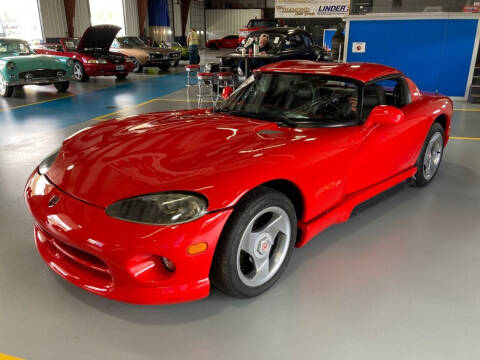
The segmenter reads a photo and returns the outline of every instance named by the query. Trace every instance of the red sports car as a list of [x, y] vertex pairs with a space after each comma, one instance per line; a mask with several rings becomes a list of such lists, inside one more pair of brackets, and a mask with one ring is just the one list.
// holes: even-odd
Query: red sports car
[[347, 221], [354, 207], [404, 180], [421, 187], [430, 183], [438, 171], [445, 145], [449, 138], [452, 103], [448, 97], [421, 93], [413, 82], [398, 70], [386, 66], [364, 63], [335, 64], [306, 61], [284, 61], [260, 68], [217, 109], [159, 112], [109, 121], [87, 128], [65, 140], [60, 149], [45, 159], [32, 174], [25, 188], [26, 201], [35, 221], [35, 239], [38, 250], [50, 268], [64, 278], [92, 293], [125, 302], [155, 304], [188, 301], [206, 297], [212, 284], [232, 296], [247, 297], [258, 295], [274, 284], [285, 269], [295, 247], [302, 247], [318, 233], [333, 224]]
[[73, 67], [73, 75], [76, 80], [84, 82], [88, 81], [90, 76], [115, 76], [120, 79], [126, 78], [129, 72], [133, 70], [134, 66], [133, 62], [127, 57], [121, 54], [117, 54], [109, 51], [110, 47], [120, 28], [113, 25], [98, 25], [87, 28], [80, 40], [73, 38], [74, 39], [59, 38], [57, 44], [46, 44], [35, 49], [35, 53], [69, 57], [75, 60]]
[[206, 44], [207, 47], [212, 49], [231, 48], [236, 48], [238, 47], [240, 43], [239, 36], [237, 35], [230, 35], [226, 36], [221, 39], [212, 39], [207, 41]]

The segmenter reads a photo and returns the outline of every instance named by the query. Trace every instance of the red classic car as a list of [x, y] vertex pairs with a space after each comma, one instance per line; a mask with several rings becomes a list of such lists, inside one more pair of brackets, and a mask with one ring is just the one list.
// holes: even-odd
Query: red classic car
[[221, 39], [212, 39], [207, 41], [206, 44], [207, 47], [212, 49], [231, 48], [236, 48], [238, 47], [240, 43], [239, 36], [237, 35], [230, 35], [226, 36]]
[[50, 268], [64, 278], [90, 292], [110, 298], [133, 303], [154, 304], [194, 300], [208, 296], [211, 283], [228, 294], [240, 297], [256, 296], [272, 286], [284, 271], [295, 247], [302, 247], [318, 233], [333, 224], [346, 221], [357, 205], [404, 181], [416, 186], [424, 186], [431, 182], [439, 168], [444, 148], [449, 138], [452, 103], [448, 97], [421, 93], [412, 81], [395, 68], [367, 63], [321, 63], [310, 61], [283, 61], [260, 68], [218, 108], [153, 113], [109, 121], [87, 128], [65, 140], [59, 150], [49, 156], [35, 169], [25, 187], [26, 202], [35, 222], [35, 240], [39, 252]]
[[115, 76], [119, 79], [123, 79], [127, 77], [129, 72], [133, 70], [134, 66], [133, 62], [127, 57], [121, 54], [116, 54], [109, 51], [110, 47], [120, 28], [113, 25], [98, 25], [87, 28], [80, 40], [75, 38], [60, 38], [56, 44], [46, 44], [39, 47], [35, 48], [35, 53], [69, 57], [75, 60], [73, 68], [73, 75], [76, 80], [84, 82], [88, 80], [90, 76]]

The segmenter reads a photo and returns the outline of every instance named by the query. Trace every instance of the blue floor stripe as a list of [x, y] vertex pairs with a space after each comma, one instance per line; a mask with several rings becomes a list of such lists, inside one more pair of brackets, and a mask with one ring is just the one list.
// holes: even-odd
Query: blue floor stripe
[[0, 112], [0, 144], [5, 144], [18, 137], [24, 135], [64, 128], [106, 114], [116, 111], [129, 106], [141, 103], [154, 98], [166, 95], [184, 88], [185, 84], [185, 72], [168, 75], [135, 82], [129, 82], [116, 86], [80, 94], [70, 97], [25, 107]]

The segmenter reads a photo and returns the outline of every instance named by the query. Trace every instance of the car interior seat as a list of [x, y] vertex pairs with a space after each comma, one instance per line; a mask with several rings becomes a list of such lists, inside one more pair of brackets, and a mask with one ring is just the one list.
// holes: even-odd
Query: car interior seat
[[375, 106], [382, 105], [386, 105], [387, 103], [386, 94], [384, 89], [381, 85], [375, 84], [365, 86], [364, 90], [363, 105], [363, 117], [366, 119]]
[[291, 88], [287, 96], [285, 103], [285, 109], [295, 109], [302, 106], [306, 104], [310, 104], [313, 98], [313, 93], [311, 88], [300, 84]]

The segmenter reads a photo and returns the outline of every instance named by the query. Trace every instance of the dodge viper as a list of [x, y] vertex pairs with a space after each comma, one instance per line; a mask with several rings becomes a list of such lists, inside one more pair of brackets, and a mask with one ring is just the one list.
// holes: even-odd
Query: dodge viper
[[347, 220], [355, 207], [387, 189], [405, 181], [420, 187], [429, 184], [437, 173], [449, 135], [452, 103], [448, 97], [420, 92], [412, 80], [394, 68], [370, 63], [321, 63], [310, 61], [283, 61], [260, 68], [217, 108], [152, 113], [108, 121], [80, 131], [65, 140], [60, 148], [41, 162], [31, 175], [25, 187], [26, 203], [34, 219], [34, 236], [38, 251], [50, 268], [64, 278], [90, 292], [121, 301], [146, 304], [161, 304], [194, 300], [208, 296], [211, 284], [231, 296], [250, 297], [258, 295], [273, 285], [285, 270], [295, 247], [301, 247], [327, 227]]

